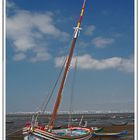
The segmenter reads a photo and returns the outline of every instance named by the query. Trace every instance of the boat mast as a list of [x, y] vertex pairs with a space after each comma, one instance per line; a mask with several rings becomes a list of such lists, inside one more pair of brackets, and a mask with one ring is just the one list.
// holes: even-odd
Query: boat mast
[[84, 9], [85, 11], [86, 0], [84, 0], [84, 1], [80, 15], [80, 17], [77, 24], [77, 27], [74, 27], [74, 33], [72, 43], [68, 57], [65, 68], [61, 83], [58, 94], [55, 104], [52, 115], [49, 125], [49, 130], [52, 130], [56, 116], [60, 105], [61, 97], [62, 99], [62, 94], [66, 78], [69, 67], [72, 59], [73, 53], [75, 47], [76, 41], [78, 37], [79, 33], [81, 29], [82, 28], [80, 28], [83, 17]]

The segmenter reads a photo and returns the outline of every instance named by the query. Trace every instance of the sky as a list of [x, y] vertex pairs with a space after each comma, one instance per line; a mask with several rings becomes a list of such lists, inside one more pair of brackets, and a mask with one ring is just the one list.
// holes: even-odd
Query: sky
[[[72, 87], [74, 93], [72, 103], [72, 109], [75, 111], [134, 111], [134, 0], [105, 0], [87, 0], [87, 3], [83, 20], [81, 27], [82, 29], [77, 40], [74, 54], [65, 86], [62, 99], [60, 111], [67, 111], [70, 107], [70, 100], [72, 93]], [[51, 89], [52, 89], [60, 71], [65, 57], [66, 57], [70, 48], [74, 30], [73, 29], [77, 24], [81, 9], [83, 0], [73, 1], [75, 0], [45, 0], [41, 1], [27, 0], [8, 0], [6, 3], [6, 112], [26, 112], [37, 111]], [[48, 112], [52, 110], [58, 90], [58, 86], [50, 102], [47, 107]], [[73, 82], [74, 67], [76, 59], [77, 61], [77, 67], [75, 79]]]

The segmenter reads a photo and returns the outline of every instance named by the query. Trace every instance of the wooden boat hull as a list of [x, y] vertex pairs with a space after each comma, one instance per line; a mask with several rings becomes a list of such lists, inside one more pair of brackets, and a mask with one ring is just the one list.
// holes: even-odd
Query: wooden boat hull
[[92, 136], [92, 131], [90, 129], [86, 128], [73, 127], [72, 130], [68, 131], [68, 129], [64, 129], [52, 130], [52, 132], [47, 132], [49, 131], [42, 130], [38, 128], [33, 129], [35, 130], [30, 130], [30, 128], [25, 127], [23, 130], [24, 140], [33, 140], [31, 139], [36, 138], [38, 140], [89, 140]]

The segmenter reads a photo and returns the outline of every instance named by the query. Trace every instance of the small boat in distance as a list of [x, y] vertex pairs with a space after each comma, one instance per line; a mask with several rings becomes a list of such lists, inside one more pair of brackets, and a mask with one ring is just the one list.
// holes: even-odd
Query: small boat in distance
[[83, 114], [79, 123], [79, 126], [83, 127], [87, 127], [87, 121], [83, 120]]
[[92, 127], [90, 128], [94, 131], [92, 132], [99, 132], [103, 131], [104, 128], [102, 127]]
[[44, 126], [45, 125], [39, 125], [37, 119], [39, 114], [32, 118], [31, 124], [26, 124], [26, 125], [23, 129], [24, 140], [31, 140], [35, 139], [40, 140], [89, 140], [92, 136], [92, 129], [87, 127], [77, 126], [68, 125], [67, 128], [64, 128], [54, 129], [54, 122], [55, 122], [59, 107], [61, 102], [62, 96], [63, 91], [66, 79], [68, 73], [72, 58], [76, 42], [80, 32], [81, 28], [80, 28], [84, 13], [86, 4], [86, 0], [84, 0], [84, 1], [80, 15], [80, 17], [76, 27], [74, 29], [74, 33], [71, 47], [67, 58], [66, 59], [64, 66], [63, 75], [61, 81], [61, 82], [56, 100], [53, 110], [50, 120], [48, 124]]
[[113, 119], [115, 119], [117, 117], [114, 115], [110, 117]]
[[128, 122], [115, 122], [111, 124], [114, 126], [124, 126], [128, 124]]
[[13, 121], [6, 121], [6, 124], [13, 124], [15, 122]]
[[76, 118], [71, 120], [73, 121], [71, 122], [77, 122], [79, 120]]
[[103, 132], [105, 133], [99, 132], [95, 132], [94, 131], [93, 136], [109, 136], [120, 137], [128, 134], [128, 131], [125, 130], [120, 132], [114, 133], [107, 133]]

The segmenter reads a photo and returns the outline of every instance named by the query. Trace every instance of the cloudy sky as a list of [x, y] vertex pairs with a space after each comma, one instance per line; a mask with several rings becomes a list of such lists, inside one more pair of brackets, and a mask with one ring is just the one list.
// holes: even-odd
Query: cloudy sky
[[[69, 110], [69, 107], [73, 82], [74, 82], [74, 93], [72, 105], [73, 110], [91, 110], [110, 111], [108, 110], [117, 111], [133, 111], [134, 95], [134, 10], [134, 4], [133, 0], [116, 0], [112, 2], [112, 0], [87, 0], [86, 8], [82, 25], [82, 29], [78, 38], [72, 62], [67, 80], [64, 91], [63, 98], [60, 110]], [[7, 112], [36, 111], [50, 90], [51, 91], [61, 69], [64, 60], [69, 50], [73, 34], [73, 27], [76, 26], [82, 5], [83, 0], [73, 1], [75, 0], [44, 0], [46, 1], [32, 0], [8, 0], [6, 4], [6, 51], [6, 66], [7, 70], [6, 79], [6, 106]], [[50, 102], [48, 105], [47, 110], [51, 111], [57, 94], [58, 86]], [[77, 67], [75, 81], [72, 80], [76, 59], [77, 61]]]

